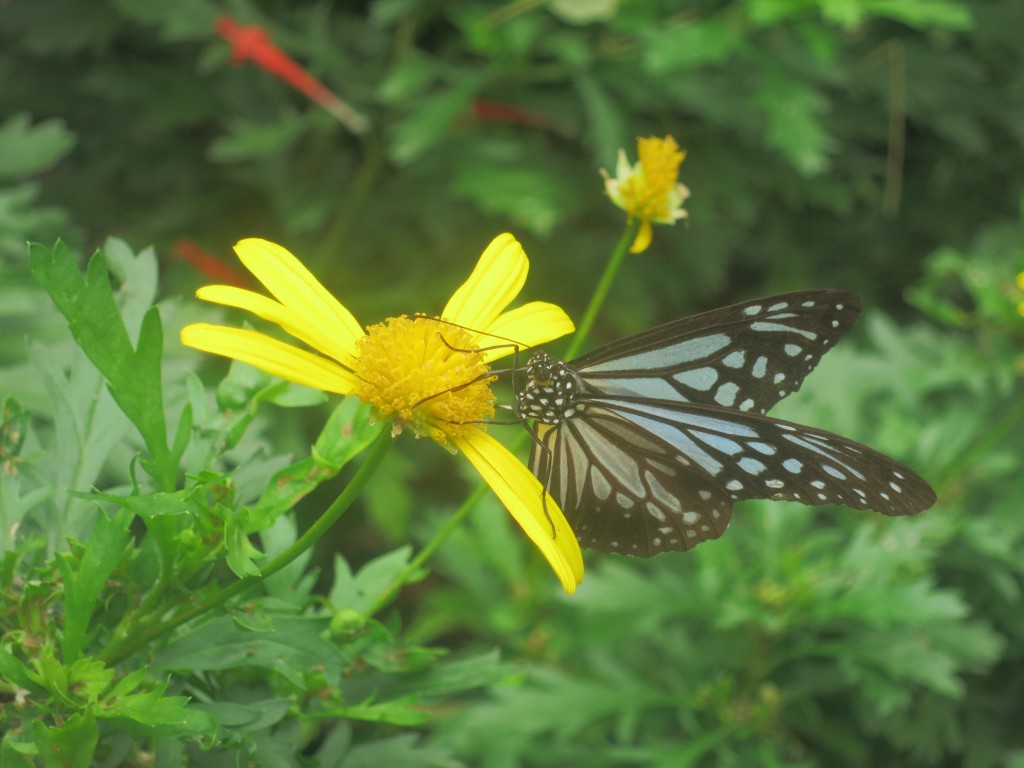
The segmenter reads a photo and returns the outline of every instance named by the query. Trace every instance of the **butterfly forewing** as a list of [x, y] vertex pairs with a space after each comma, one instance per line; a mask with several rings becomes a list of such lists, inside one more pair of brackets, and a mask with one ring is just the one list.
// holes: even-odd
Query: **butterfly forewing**
[[858, 509], [870, 509], [889, 515], [915, 514], [932, 505], [937, 500], [931, 487], [910, 468], [864, 445], [823, 430], [715, 406], [653, 402], [648, 400], [619, 398], [605, 403], [598, 397], [595, 401], [614, 411], [617, 415], [671, 445], [724, 488], [732, 500], [761, 498], [798, 501], [809, 505], [839, 504]]
[[572, 367], [591, 391], [607, 395], [620, 394], [658, 399], [719, 405], [762, 414], [787, 395], [796, 391], [827, 350], [854, 325], [862, 307], [858, 296], [839, 290], [813, 290], [783, 294], [730, 306], [669, 323], [607, 345], [573, 361]]

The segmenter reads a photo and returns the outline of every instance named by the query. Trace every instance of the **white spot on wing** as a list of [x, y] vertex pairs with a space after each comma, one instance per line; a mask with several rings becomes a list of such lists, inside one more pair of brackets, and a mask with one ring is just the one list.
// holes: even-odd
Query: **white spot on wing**
[[584, 370], [584, 374], [626, 369], [639, 370], [677, 366], [684, 363], [708, 358], [731, 343], [731, 338], [727, 334], [718, 333], [687, 340], [668, 346], [641, 352], [631, 356], [621, 357], [588, 366]]
[[719, 386], [714, 396], [715, 401], [722, 406], [730, 407], [734, 405], [739, 389], [738, 385], [732, 382], [726, 382]]
[[721, 362], [727, 367], [737, 369], [742, 367], [745, 362], [745, 352], [741, 350], [737, 350], [726, 356]]
[[709, 391], [717, 381], [719, 375], [717, 370], [711, 367], [703, 367], [695, 369], [681, 371], [673, 376], [676, 381], [699, 391]]
[[742, 469], [749, 474], [757, 475], [764, 471], [766, 467], [763, 463], [755, 459], [748, 457], [744, 457], [737, 462], [741, 469]]

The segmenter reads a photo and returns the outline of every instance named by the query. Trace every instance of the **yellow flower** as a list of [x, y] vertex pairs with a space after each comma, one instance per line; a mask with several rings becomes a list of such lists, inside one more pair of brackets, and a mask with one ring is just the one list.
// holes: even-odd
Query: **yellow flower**
[[317, 352], [288, 344], [253, 330], [197, 323], [182, 329], [181, 343], [200, 350], [243, 361], [280, 378], [333, 393], [352, 394], [372, 405], [379, 418], [391, 420], [394, 434], [405, 428], [464, 454], [547, 559], [568, 592], [573, 592], [583, 576], [582, 556], [574, 534], [553, 499], [544, 496], [541, 484], [517, 458], [486, 432], [480, 423], [494, 412], [487, 363], [511, 353], [510, 346], [495, 346], [494, 337], [513, 338], [526, 347], [544, 343], [574, 330], [572, 322], [557, 305], [535, 301], [505, 312], [525, 283], [529, 262], [520, 244], [508, 233], [495, 238], [484, 252], [470, 277], [453, 295], [438, 320], [418, 316], [391, 318], [364, 331], [349, 311], [336, 300], [294, 256], [283, 247], [261, 239], [244, 239], [234, 247], [239, 258], [275, 298], [232, 286], [218, 285], [199, 288], [198, 298], [249, 311], [276, 325]]
[[611, 178], [602, 168], [607, 193], [614, 204], [626, 211], [631, 220], [639, 219], [641, 223], [639, 231], [630, 249], [631, 253], [640, 253], [648, 247], [652, 238], [652, 223], [671, 224], [689, 214], [681, 207], [690, 194], [688, 188], [678, 182], [679, 167], [685, 157], [685, 151], [681, 150], [671, 135], [664, 138], [637, 138], [639, 162], [631, 166], [624, 150], [620, 150], [615, 178]]

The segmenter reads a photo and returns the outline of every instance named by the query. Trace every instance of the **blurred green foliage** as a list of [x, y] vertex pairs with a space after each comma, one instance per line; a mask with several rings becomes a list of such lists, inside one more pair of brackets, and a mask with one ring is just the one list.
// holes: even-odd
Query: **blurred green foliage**
[[[505, 766], [1024, 766], [1020, 713], [1024, 695], [1024, 477], [1021, 292], [1013, 279], [1024, 267], [1024, 5], [1014, 0], [767, 0], [619, 3], [614, 0], [304, 3], [17, 0], [0, 5], [0, 368], [0, 766], [136, 765]], [[201, 621], [166, 624], [287, 548], [351, 477], [350, 460], [374, 436], [354, 402], [313, 408], [325, 399], [236, 365], [225, 371], [176, 344], [183, 323], [219, 316], [182, 296], [210, 278], [211, 262], [189, 263], [175, 242], [193, 241], [231, 270], [230, 243], [249, 235], [279, 240], [302, 257], [361, 319], [437, 309], [490, 237], [506, 229], [521, 237], [532, 260], [531, 285], [578, 317], [624, 222], [603, 196], [598, 173], [638, 136], [671, 133], [689, 153], [681, 177], [693, 192], [688, 225], [656, 229], [652, 249], [629, 262], [598, 325], [600, 341], [740, 297], [804, 287], [848, 287], [864, 295], [869, 310], [854, 338], [832, 353], [778, 415], [858, 438], [910, 463], [938, 486], [938, 507], [908, 521], [765, 502], [741, 504], [727, 536], [687, 553], [644, 561], [589, 554], [587, 581], [567, 598], [494, 500], [483, 501], [424, 569], [410, 568], [411, 553], [445, 523], [470, 486], [433, 447], [403, 440], [329, 542]], [[360, 136], [255, 65], [230, 66], [231, 47], [213, 32], [220, 14], [264, 28], [274, 41], [372, 123]], [[373, 614], [395, 579], [412, 583]]]

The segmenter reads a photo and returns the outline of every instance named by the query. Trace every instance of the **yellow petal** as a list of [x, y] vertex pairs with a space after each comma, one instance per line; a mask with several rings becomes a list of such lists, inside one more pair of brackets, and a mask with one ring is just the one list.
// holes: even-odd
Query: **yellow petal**
[[469, 279], [455, 292], [442, 314], [442, 318], [471, 330], [488, 329], [502, 311], [514, 300], [524, 285], [528, 270], [528, 261], [520, 243], [510, 234], [506, 233], [494, 238], [482, 255]]
[[537, 301], [528, 303], [515, 309], [501, 314], [477, 339], [480, 348], [495, 347], [484, 352], [486, 363], [513, 353], [514, 346], [502, 346], [504, 340], [510, 340], [523, 349], [544, 344], [574, 331], [575, 327], [568, 315], [558, 306], [550, 303]]
[[355, 345], [347, 333], [336, 333], [337, 326], [315, 325], [289, 307], [260, 294], [233, 286], [211, 285], [197, 289], [196, 296], [203, 300], [248, 311], [278, 325], [289, 334], [350, 368], [356, 352]]
[[235, 250], [241, 261], [280, 302], [300, 315], [311, 327], [327, 329], [339, 337], [339, 343], [346, 349], [354, 349], [356, 341], [363, 336], [363, 330], [355, 319], [288, 250], [277, 244], [257, 238], [247, 238], [236, 244]]
[[630, 253], [641, 253], [647, 249], [652, 240], [652, 225], [648, 219], [642, 220], [640, 228], [634, 241], [630, 248]]
[[548, 561], [568, 593], [573, 593], [583, 577], [583, 563], [581, 551], [574, 534], [554, 500], [548, 495], [546, 505], [547, 517], [541, 500], [543, 491], [541, 484], [517, 458], [495, 439], [481, 430], [474, 430], [465, 435], [451, 438], [493, 490], [508, 510]]
[[355, 380], [352, 374], [333, 361], [279, 341], [256, 331], [201, 323], [185, 326], [181, 332], [181, 342], [186, 346], [244, 362], [268, 373], [290, 381], [325, 391], [348, 395], [353, 391]]

